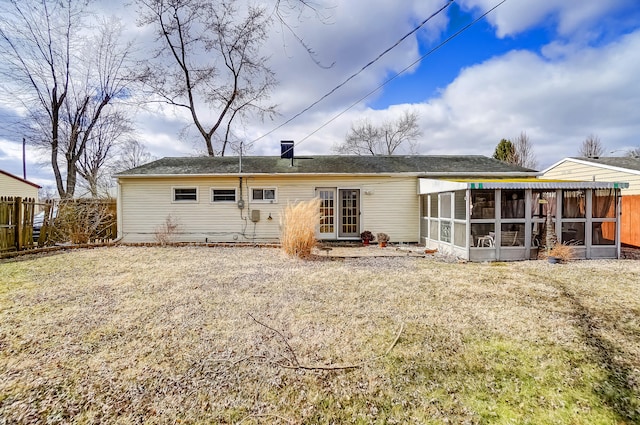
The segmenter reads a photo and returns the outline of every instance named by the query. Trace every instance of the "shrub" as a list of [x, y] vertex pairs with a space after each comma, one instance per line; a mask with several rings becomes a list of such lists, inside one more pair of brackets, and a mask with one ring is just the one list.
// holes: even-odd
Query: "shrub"
[[390, 238], [388, 234], [384, 233], [377, 233], [377, 238], [380, 243], [385, 243], [389, 242]]
[[53, 233], [53, 239], [57, 242], [70, 242], [74, 244], [82, 244], [101, 239], [109, 239], [115, 236], [109, 233], [116, 220], [113, 202], [108, 200], [80, 199], [78, 200], [64, 200], [59, 203], [57, 215], [53, 221], [54, 230]]
[[549, 257], [555, 257], [564, 262], [571, 260], [574, 256], [574, 249], [572, 246], [559, 243], [556, 243], [549, 251], [547, 255]]
[[296, 204], [290, 204], [286, 207], [283, 215], [281, 224], [282, 228], [281, 240], [282, 248], [289, 256], [293, 256], [301, 258], [308, 258], [311, 254], [312, 249], [317, 244], [315, 232], [320, 216], [320, 200], [316, 198], [309, 201], [300, 202]]
[[156, 242], [162, 246], [164, 246], [173, 242], [176, 234], [178, 233], [180, 226], [177, 219], [170, 215], [168, 215], [163, 223], [155, 228], [154, 238]]
[[360, 235], [361, 238], [364, 242], [365, 240], [368, 241], [373, 242], [375, 239], [375, 237], [371, 231], [365, 230]]

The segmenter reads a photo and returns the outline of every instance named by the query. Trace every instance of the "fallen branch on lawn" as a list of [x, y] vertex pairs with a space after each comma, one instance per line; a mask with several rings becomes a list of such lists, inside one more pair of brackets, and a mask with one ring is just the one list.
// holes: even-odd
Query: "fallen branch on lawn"
[[[252, 318], [252, 320], [271, 331], [282, 340], [291, 356], [291, 358], [284, 356], [289, 362], [289, 364], [273, 361], [270, 362], [282, 368], [301, 370], [321, 370], [325, 371], [336, 370], [345, 370], [361, 368], [366, 362], [364, 361], [358, 364], [337, 366], [315, 365], [306, 365], [300, 364], [296, 355], [295, 351], [291, 346], [283, 333], [267, 324], [262, 322], [257, 319], [250, 313], [247, 314]], [[394, 340], [383, 355], [374, 357], [369, 360], [370, 361], [387, 356], [397, 344], [404, 329], [404, 323], [402, 323], [398, 332]]]
[[279, 419], [287, 423], [291, 424], [295, 423], [294, 421], [285, 417], [273, 414], [253, 414], [247, 416], [243, 418], [238, 422], [237, 423], [238, 425], [248, 420], [256, 418], [272, 418]]
[[404, 323], [402, 323], [396, 337], [392, 343], [386, 351], [382, 357], [385, 357], [390, 354], [390, 353], [395, 346], [397, 344], [402, 333], [404, 328]]

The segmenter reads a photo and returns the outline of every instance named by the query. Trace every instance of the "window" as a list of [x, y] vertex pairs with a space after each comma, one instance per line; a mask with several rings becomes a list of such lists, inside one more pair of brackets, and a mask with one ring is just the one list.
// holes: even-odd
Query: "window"
[[276, 197], [276, 188], [253, 188], [251, 191], [251, 201], [254, 202], [273, 203], [277, 202]]
[[466, 191], [456, 191], [454, 195], [455, 199], [454, 200], [454, 218], [457, 220], [466, 220]]
[[592, 191], [592, 215], [593, 219], [592, 226], [592, 245], [615, 245], [616, 241], [616, 206], [615, 191], [612, 189], [598, 189]]
[[586, 196], [584, 190], [563, 190], [562, 207], [563, 208], [562, 215], [563, 218], [586, 218], [586, 211], [585, 202]]
[[565, 244], [572, 245], [585, 245], [585, 222], [563, 222], [561, 228], [561, 242]]
[[440, 212], [440, 217], [443, 218], [452, 218], [451, 201], [451, 193], [441, 193], [440, 196], [440, 201], [441, 205]]
[[471, 203], [471, 219], [495, 219], [495, 190], [472, 190], [471, 193], [472, 198]]
[[193, 187], [194, 188], [173, 188], [173, 202], [190, 202], [197, 201], [197, 188]]
[[479, 247], [494, 247], [495, 241], [495, 223], [471, 223], [472, 246]]
[[592, 224], [592, 245], [615, 245], [616, 231], [616, 222], [596, 222]]
[[556, 215], [556, 200], [557, 194], [555, 191], [533, 190], [532, 194], [531, 211], [533, 219], [538, 219], [545, 220], [548, 213], [554, 218]]
[[504, 247], [524, 246], [525, 236], [525, 224], [521, 223], [503, 223], [501, 226], [501, 240], [500, 245]]
[[434, 195], [429, 195], [431, 199], [431, 207], [429, 216], [432, 218], [437, 218], [439, 217], [438, 206], [438, 195], [436, 194], [432, 194]]
[[516, 218], [525, 219], [525, 190], [511, 190], [503, 189], [501, 192], [501, 217], [509, 219], [512, 218]]
[[592, 213], [592, 217], [597, 218], [616, 218], [615, 210], [616, 210], [615, 194], [613, 189], [601, 189], [593, 191]]
[[451, 221], [441, 221], [440, 224], [440, 240], [443, 242], [451, 243]]
[[212, 189], [212, 202], [236, 202], [236, 189]]

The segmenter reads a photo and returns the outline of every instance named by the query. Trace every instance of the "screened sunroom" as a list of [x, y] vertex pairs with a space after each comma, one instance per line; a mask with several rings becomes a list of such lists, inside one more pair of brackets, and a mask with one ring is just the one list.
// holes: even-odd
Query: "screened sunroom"
[[555, 238], [561, 243], [573, 245], [576, 258], [590, 259], [601, 258], [619, 258], [620, 254], [620, 189], [628, 187], [628, 183], [598, 182], [584, 182], [531, 179], [509, 180], [441, 180], [421, 178], [419, 182], [420, 210], [420, 240], [426, 247], [449, 253], [473, 261], [506, 261], [536, 259], [539, 251], [549, 244], [548, 236]]

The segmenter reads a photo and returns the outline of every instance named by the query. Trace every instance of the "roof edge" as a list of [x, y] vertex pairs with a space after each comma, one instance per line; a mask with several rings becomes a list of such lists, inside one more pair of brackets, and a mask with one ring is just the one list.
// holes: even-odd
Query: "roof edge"
[[379, 177], [383, 176], [396, 177], [450, 177], [454, 176], [461, 177], [536, 177], [542, 174], [539, 172], [399, 172], [395, 173], [391, 172], [373, 173], [258, 173], [243, 172], [241, 173], [211, 173], [189, 174], [115, 174], [111, 176], [117, 179], [126, 178], [191, 178], [214, 177], [247, 177], [252, 176], [275, 177], [283, 177], [287, 176], [304, 177], [332, 176], [343, 177], [355, 176], [360, 177]]
[[545, 173], [554, 168], [560, 165], [565, 162], [571, 162], [583, 165], [594, 166], [598, 168], [606, 169], [608, 170], [628, 173], [633, 174], [640, 175], [640, 171], [622, 167], [613, 166], [596, 162], [588, 161], [590, 160], [576, 158], [572, 157], [567, 157], [559, 161], [558, 161], [541, 172]]
[[30, 185], [38, 189], [42, 188], [43, 187], [35, 183], [29, 181], [20, 177], [14, 175], [10, 173], [3, 170], [0, 170], [0, 174], [3, 174], [7, 176], [15, 179], [22, 182]]

